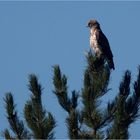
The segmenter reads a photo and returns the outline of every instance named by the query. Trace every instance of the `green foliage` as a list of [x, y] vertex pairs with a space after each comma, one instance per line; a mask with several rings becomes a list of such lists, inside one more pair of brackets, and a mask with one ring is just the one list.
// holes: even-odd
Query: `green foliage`
[[9, 129], [5, 129], [3, 133], [3, 134], [6, 140], [7, 139], [13, 139], [10, 134], [8, 130]]
[[[53, 81], [55, 89], [54, 93], [57, 97], [60, 104], [68, 113], [68, 118], [67, 116], [66, 121], [68, 128], [68, 133], [70, 138], [73, 139], [79, 138], [83, 139], [94, 138], [102, 138], [101, 134], [96, 133], [111, 117], [103, 114], [99, 108], [100, 102], [99, 98], [106, 94], [108, 90], [108, 86], [110, 74], [110, 70], [109, 70], [108, 66], [104, 66], [104, 64], [103, 59], [96, 59], [90, 52], [87, 57], [88, 65], [86, 71], [85, 69], [84, 78], [84, 86], [82, 90], [82, 98], [83, 106], [84, 106], [81, 111], [78, 111], [76, 107], [77, 107], [77, 99], [79, 96], [77, 95], [75, 99], [74, 95], [75, 95], [73, 91], [71, 100], [68, 96], [67, 85], [67, 80], [66, 76], [61, 73], [59, 66], [54, 66], [54, 76]], [[75, 104], [75, 107], [71, 107], [74, 106], [71, 104]], [[84, 127], [85, 126], [88, 128], [84, 129]]]
[[122, 81], [120, 85], [119, 92], [119, 94], [117, 98], [116, 105], [116, 109], [114, 118], [114, 122], [112, 126], [109, 131], [110, 131], [108, 137], [112, 139], [112, 138], [119, 139], [127, 139], [129, 138], [129, 134], [128, 129], [131, 124], [139, 117], [139, 113], [140, 99], [140, 68], [138, 69], [138, 73], [137, 80], [134, 82], [133, 87], [134, 89], [132, 94], [130, 94], [130, 89], [131, 75], [130, 71], [126, 71]]
[[69, 129], [69, 133], [68, 131], [69, 136], [71, 139], [75, 139], [79, 138], [78, 135], [78, 115], [76, 107], [77, 107], [78, 93], [76, 91], [72, 91], [72, 94], [71, 99], [68, 95], [67, 86], [67, 79], [65, 75], [62, 75], [60, 69], [58, 65], [57, 65], [55, 66], [54, 67], [54, 76], [53, 81], [55, 88], [54, 92], [57, 97], [58, 101], [61, 106], [69, 115], [66, 119], [66, 122]]
[[42, 94], [42, 88], [40, 84], [39, 85], [38, 80], [36, 76], [32, 74], [32, 75], [29, 76], [29, 89], [31, 92], [30, 100], [27, 101], [24, 108], [24, 114], [27, 125], [30, 130], [30, 131], [27, 130], [24, 125], [23, 121], [20, 121], [18, 116], [17, 115], [17, 111], [15, 110], [15, 106], [13, 97], [11, 93], [7, 93], [4, 100], [6, 104], [6, 106], [7, 118], [11, 129], [15, 135], [16, 136], [11, 136], [11, 135], [8, 129], [5, 129], [3, 133], [3, 135], [5, 138], [6, 139], [32, 139], [30, 138], [39, 139], [52, 139], [54, 138], [54, 134], [53, 130], [56, 124], [55, 120], [51, 113], [46, 111], [43, 107], [42, 104], [41, 96]]
[[68, 129], [69, 133], [68, 131], [69, 136], [71, 139], [75, 139], [79, 138], [78, 135], [78, 112], [75, 111], [77, 110], [71, 110], [70, 114], [69, 115], [66, 120], [67, 125]]
[[55, 66], [54, 69], [54, 77], [53, 82], [55, 86], [55, 90], [54, 92], [57, 96], [59, 102], [62, 107], [68, 112], [70, 112], [70, 100], [67, 95], [67, 79], [65, 75], [62, 75], [60, 70], [59, 66]]
[[30, 135], [29, 137], [29, 133], [25, 127], [23, 121], [19, 120], [19, 118], [17, 114], [17, 111], [15, 110], [15, 106], [13, 97], [11, 93], [7, 93], [4, 99], [6, 106], [5, 105], [7, 116], [7, 117], [10, 127], [14, 134], [14, 136], [11, 136], [8, 129], [5, 129], [3, 133], [3, 135], [4, 135], [6, 139], [29, 139]]
[[34, 75], [30, 75], [29, 78], [29, 89], [31, 92], [32, 93], [31, 98], [25, 105], [24, 112], [25, 118], [28, 126], [31, 130], [32, 132], [33, 138], [38, 139], [50, 139], [54, 138], [53, 129], [55, 126], [55, 121], [51, 113], [48, 113], [47, 117], [46, 115], [46, 111], [42, 106], [42, 102], [41, 98], [42, 92], [42, 88], [38, 81], [37, 77]]
[[[110, 89], [109, 84], [111, 72], [108, 66], [102, 57], [98, 58], [90, 52], [86, 55], [87, 61], [87, 66], [84, 72], [83, 86], [80, 92], [74, 90], [70, 93], [68, 93], [67, 77], [61, 71], [58, 65], [54, 66], [54, 73], [53, 80], [54, 88], [53, 92], [57, 98], [60, 105], [67, 113], [65, 120], [68, 131], [68, 135], [70, 139], [129, 139], [129, 132], [128, 130], [131, 124], [135, 122], [139, 118], [140, 96], [140, 66], [138, 69], [138, 75], [136, 80], [133, 84], [133, 88], [131, 85], [131, 72], [127, 70], [124, 75], [120, 84], [119, 91], [114, 100], [108, 102], [106, 106], [103, 106], [102, 101], [104, 94], [105, 96]], [[25, 128], [23, 121], [19, 119], [15, 106], [15, 105], [12, 93], [7, 93], [4, 99], [6, 106], [5, 105], [8, 121], [10, 126], [10, 130], [6, 128], [3, 132], [3, 137], [6, 139], [54, 139], [54, 129], [56, 125], [56, 121], [51, 113], [46, 111], [42, 104], [42, 87], [37, 78], [36, 75], [33, 74], [29, 76], [29, 83], [28, 87], [31, 93], [30, 98], [26, 103], [24, 109], [24, 115], [25, 119], [28, 129]], [[81, 103], [79, 106], [79, 101]]]
[[[58, 101], [62, 108], [68, 112], [68, 115], [66, 119], [69, 137], [71, 139], [129, 139], [129, 134], [128, 129], [131, 124], [139, 117], [140, 93], [140, 67], [139, 70], [138, 79], [134, 83], [134, 90], [132, 95], [130, 91], [131, 75], [130, 71], [126, 71], [122, 81], [120, 84], [119, 93], [114, 100], [108, 102], [107, 106], [103, 108], [102, 103], [101, 97], [102, 97], [110, 90], [109, 86], [110, 76], [111, 72], [108, 66], [105, 62], [103, 58], [98, 58], [90, 52], [86, 55], [87, 61], [87, 66], [85, 70], [84, 75], [83, 87], [81, 91], [81, 96], [77, 95], [76, 100], [73, 100], [73, 104], [76, 104], [76, 108], [71, 108], [72, 100], [68, 96], [67, 84], [67, 80], [66, 76], [62, 74], [58, 65], [54, 67], [54, 76], [53, 81], [55, 89], [54, 92], [58, 99]], [[83, 105], [78, 111], [77, 104], [78, 97], [81, 97]]]

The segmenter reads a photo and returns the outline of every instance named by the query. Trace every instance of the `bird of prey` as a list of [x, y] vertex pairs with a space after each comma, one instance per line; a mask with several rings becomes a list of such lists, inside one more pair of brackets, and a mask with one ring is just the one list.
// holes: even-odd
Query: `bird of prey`
[[100, 25], [97, 20], [91, 20], [88, 22], [88, 26], [90, 29], [90, 46], [94, 51], [96, 56], [99, 58], [103, 57], [107, 62], [109, 66], [110, 69], [115, 69], [113, 59], [113, 55], [110, 48], [109, 42], [107, 38], [102, 31], [100, 27]]

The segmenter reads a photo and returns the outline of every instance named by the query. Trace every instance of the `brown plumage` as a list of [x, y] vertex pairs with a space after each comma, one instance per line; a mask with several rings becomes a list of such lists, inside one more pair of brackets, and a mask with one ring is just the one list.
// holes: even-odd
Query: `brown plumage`
[[96, 56], [99, 58], [102, 56], [105, 58], [108, 63], [110, 69], [115, 69], [113, 59], [113, 55], [111, 51], [108, 39], [106, 37], [102, 31], [100, 27], [100, 24], [95, 20], [91, 20], [88, 22], [88, 26], [90, 29], [90, 45], [91, 47], [94, 51]]

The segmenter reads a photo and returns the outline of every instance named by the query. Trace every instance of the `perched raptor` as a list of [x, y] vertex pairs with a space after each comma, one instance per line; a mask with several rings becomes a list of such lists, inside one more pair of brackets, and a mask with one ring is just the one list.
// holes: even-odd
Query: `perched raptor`
[[102, 31], [100, 27], [100, 24], [95, 20], [91, 20], [88, 22], [88, 26], [90, 29], [90, 45], [91, 47], [94, 51], [96, 56], [97, 56], [99, 59], [102, 55], [103, 57], [107, 62], [109, 66], [110, 69], [115, 69], [113, 59], [113, 55], [111, 51], [108, 39], [106, 37]]

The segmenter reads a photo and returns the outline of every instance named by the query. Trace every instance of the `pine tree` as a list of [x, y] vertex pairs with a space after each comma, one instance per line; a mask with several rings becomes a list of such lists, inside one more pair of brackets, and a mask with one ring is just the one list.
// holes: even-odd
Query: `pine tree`
[[[109, 68], [107, 62], [102, 58], [98, 58], [90, 52], [86, 55], [87, 65], [83, 75], [83, 86], [79, 93], [75, 90], [68, 94], [67, 76], [62, 73], [58, 65], [54, 66], [53, 71], [54, 69], [53, 80], [54, 88], [53, 92], [57, 98], [59, 103], [63, 110], [67, 112], [67, 116], [65, 120], [68, 132], [68, 137], [71, 139], [127, 139], [130, 137], [129, 133], [129, 129], [130, 125], [134, 123], [139, 117], [140, 97], [140, 66], [138, 69], [138, 73], [136, 81], [134, 81], [133, 86], [131, 86], [132, 82], [131, 77], [131, 73], [128, 69], [125, 72], [120, 85], [118, 93], [114, 99], [114, 100], [108, 102], [106, 106], [103, 106], [102, 97], [107, 96], [108, 91], [112, 92], [109, 87], [110, 77], [112, 72]], [[24, 109], [24, 116], [26, 124], [21, 120], [20, 120], [17, 112], [15, 107], [16, 107], [12, 93], [7, 93], [4, 98], [7, 117], [10, 127], [10, 129], [6, 129], [2, 132], [5, 139], [54, 139], [54, 129], [56, 125], [56, 121], [51, 113], [46, 111], [42, 104], [42, 87], [38, 80], [37, 76], [32, 73], [29, 77], [29, 83], [28, 87], [31, 93], [30, 99], [26, 103]]]
[[6, 139], [29, 139], [30, 137], [29, 132], [25, 127], [23, 121], [20, 120], [17, 114], [17, 110], [16, 112], [15, 107], [17, 105], [15, 105], [12, 93], [6, 93], [4, 100], [6, 105], [6, 107], [5, 105], [7, 115], [7, 119], [9, 123], [10, 127], [14, 134], [14, 136], [10, 134], [9, 130], [7, 129], [4, 130], [3, 134]]
[[114, 121], [112, 126], [109, 131], [108, 136], [108, 138], [119, 139], [127, 139], [129, 138], [129, 134], [128, 129], [131, 124], [136, 121], [136, 120], [139, 116], [140, 98], [140, 66], [138, 69], [138, 74], [137, 79], [134, 83], [133, 86], [133, 90], [131, 94], [130, 89], [131, 74], [130, 71], [126, 71], [123, 78], [122, 82], [120, 83], [119, 94], [116, 98], [116, 102], [115, 100], [116, 106], [116, 110], [114, 116]]
[[[121, 83], [120, 84], [119, 92], [116, 96], [114, 100], [110, 102], [108, 102], [107, 106], [103, 108], [101, 98], [110, 90], [109, 85], [110, 78], [111, 72], [107, 64], [103, 58], [97, 58], [90, 51], [86, 57], [87, 59], [87, 66], [85, 70], [84, 75], [83, 87], [79, 96], [77, 92], [72, 92], [72, 98], [68, 97], [69, 94], [67, 88], [67, 79], [65, 75], [62, 75], [61, 71], [58, 65], [54, 67], [54, 76], [53, 81], [55, 89], [54, 92], [58, 99], [59, 103], [64, 110], [68, 112], [68, 117], [67, 115], [66, 122], [70, 139], [129, 139], [129, 134], [128, 130], [130, 125], [135, 121], [136, 121], [139, 116], [140, 96], [140, 67], [138, 70], [138, 75], [136, 80], [133, 85], [133, 94], [130, 90], [131, 78], [131, 72], [127, 70], [125, 73]], [[78, 106], [77, 100], [81, 95], [83, 106], [81, 109], [77, 109], [77, 104]], [[73, 98], [74, 95], [74, 100]], [[74, 103], [74, 108], [73, 106]]]
[[24, 112], [26, 121], [28, 126], [31, 130], [32, 132], [33, 138], [38, 139], [50, 139], [54, 138], [54, 134], [53, 131], [52, 131], [55, 126], [55, 122], [54, 118], [50, 112], [47, 113], [48, 115], [46, 116], [46, 110], [43, 108], [42, 103], [41, 97], [42, 93], [42, 88], [38, 81], [37, 77], [34, 75], [30, 75], [29, 78], [29, 89], [31, 92], [32, 93], [31, 98], [25, 105]]
[[28, 127], [28, 131], [25, 127], [23, 121], [20, 121], [17, 115], [17, 111], [15, 111], [15, 106], [13, 98], [13, 96], [11, 93], [7, 93], [5, 99], [4, 99], [6, 104], [7, 118], [10, 125], [11, 130], [14, 132], [15, 136], [11, 136], [11, 135], [8, 129], [5, 129], [3, 133], [5, 139], [32, 139], [30, 138], [39, 139], [52, 139], [54, 138], [54, 134], [53, 130], [55, 126], [55, 120], [51, 113], [46, 111], [43, 107], [42, 105], [42, 101], [41, 97], [42, 93], [42, 88], [40, 84], [39, 85], [38, 80], [36, 76], [32, 74], [32, 75], [29, 76], [29, 89], [31, 92], [31, 99], [25, 103], [24, 112], [25, 119]]

